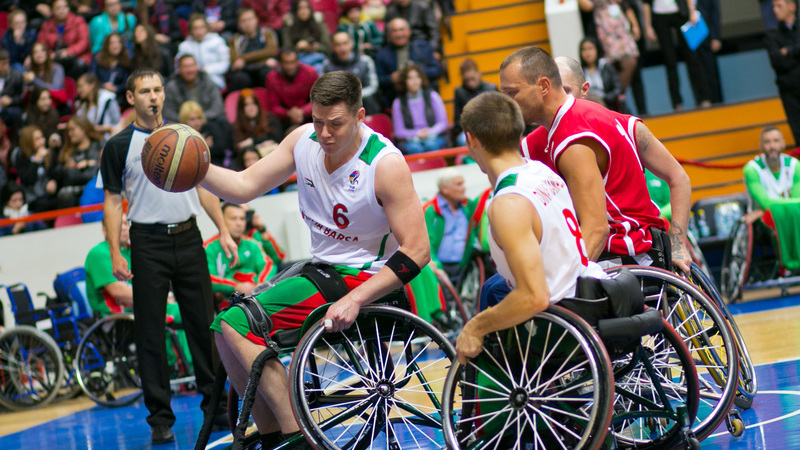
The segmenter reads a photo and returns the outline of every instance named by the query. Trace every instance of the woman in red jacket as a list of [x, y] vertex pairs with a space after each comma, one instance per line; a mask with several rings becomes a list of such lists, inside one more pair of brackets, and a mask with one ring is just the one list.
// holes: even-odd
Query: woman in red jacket
[[86, 71], [91, 59], [89, 32], [87, 24], [83, 18], [74, 14], [70, 10], [67, 0], [55, 0], [52, 5], [52, 17], [43, 23], [39, 32], [38, 41], [44, 43], [51, 53], [51, 58], [63, 66], [67, 76], [76, 79]]

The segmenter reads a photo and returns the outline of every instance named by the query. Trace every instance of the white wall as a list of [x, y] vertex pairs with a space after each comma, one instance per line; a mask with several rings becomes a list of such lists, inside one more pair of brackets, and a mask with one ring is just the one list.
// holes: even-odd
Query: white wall
[[[91, 248], [103, 239], [100, 222], [0, 238], [0, 284], [26, 283], [32, 293], [45, 292], [53, 296], [52, 281], [56, 274], [84, 264], [85, 256]], [[250, 203], [287, 252], [287, 259], [301, 259], [309, 257], [310, 240], [307, 227], [300, 218], [295, 191], [258, 198]], [[464, 174], [467, 186], [467, 195], [471, 197], [479, 195], [489, 184], [486, 177], [475, 164], [456, 167]], [[436, 180], [441, 170], [412, 173], [416, 189], [422, 201], [430, 199], [436, 192]], [[209, 218], [204, 214], [197, 222], [205, 239], [216, 234], [217, 230]], [[43, 298], [36, 301], [43, 303]]]

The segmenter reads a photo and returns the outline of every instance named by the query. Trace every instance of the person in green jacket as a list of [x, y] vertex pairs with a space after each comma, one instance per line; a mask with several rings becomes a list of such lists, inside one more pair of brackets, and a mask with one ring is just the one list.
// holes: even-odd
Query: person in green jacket
[[246, 219], [246, 235], [251, 238], [260, 243], [266, 255], [273, 262], [273, 268], [268, 275], [269, 279], [277, 273], [279, 265], [284, 261], [286, 256], [285, 252], [274, 237], [269, 231], [261, 218], [255, 211], [245, 204], [241, 206], [245, 209]]
[[213, 237], [205, 242], [205, 248], [212, 285], [212, 290], [218, 303], [218, 308], [225, 305], [220, 304], [224, 299], [235, 291], [249, 295], [256, 286], [266, 280], [275, 269], [273, 262], [265, 256], [262, 246], [255, 240], [245, 235], [246, 217], [245, 210], [242, 206], [228, 203], [222, 205], [223, 217], [231, 236], [238, 247], [238, 263], [234, 263], [232, 258], [226, 255], [219, 242], [219, 234]]
[[[101, 318], [113, 313], [120, 313], [132, 309], [133, 305], [132, 287], [129, 281], [118, 281], [114, 276], [112, 268], [108, 241], [104, 240], [92, 248], [87, 255], [84, 266], [86, 273], [86, 289], [87, 299], [93, 312], [97, 313]], [[129, 223], [123, 214], [120, 236], [120, 250], [123, 257], [130, 263]], [[103, 227], [104, 236], [107, 230]]]

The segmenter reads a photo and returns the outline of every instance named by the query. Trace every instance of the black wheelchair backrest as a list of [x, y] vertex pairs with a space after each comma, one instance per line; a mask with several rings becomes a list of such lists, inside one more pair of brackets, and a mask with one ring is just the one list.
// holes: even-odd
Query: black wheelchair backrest
[[609, 300], [610, 306], [614, 317], [619, 318], [629, 317], [644, 312], [644, 298], [636, 276], [626, 269], [623, 269], [607, 279], [599, 280], [602, 288], [605, 292]]

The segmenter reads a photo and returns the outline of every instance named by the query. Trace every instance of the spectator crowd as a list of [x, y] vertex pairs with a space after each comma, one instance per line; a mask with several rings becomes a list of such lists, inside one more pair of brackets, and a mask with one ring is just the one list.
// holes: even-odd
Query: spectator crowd
[[[137, 68], [154, 67], [164, 76], [166, 96], [163, 115], [168, 122], [181, 122], [193, 127], [205, 136], [211, 152], [212, 163], [240, 171], [271, 151], [294, 128], [311, 120], [310, 89], [319, 76], [330, 71], [346, 70], [358, 75], [363, 87], [364, 105], [369, 115], [382, 113], [393, 116], [394, 138], [406, 154], [431, 151], [454, 144], [437, 84], [442, 74], [439, 22], [442, 10], [450, 11], [449, 1], [415, 0], [49, 0], [0, 1], [0, 75], [0, 218], [17, 218], [29, 214], [101, 202], [98, 175], [100, 152], [108, 138], [131, 124], [135, 116], [126, 96], [126, 77]], [[0, 236], [53, 225], [39, 222], [0, 228]]]

